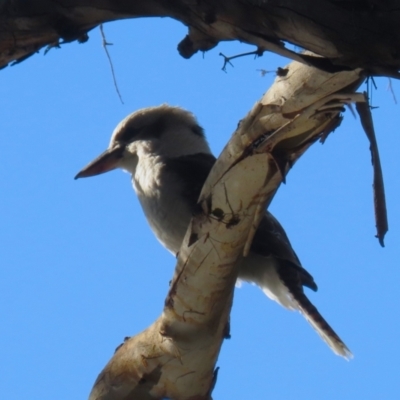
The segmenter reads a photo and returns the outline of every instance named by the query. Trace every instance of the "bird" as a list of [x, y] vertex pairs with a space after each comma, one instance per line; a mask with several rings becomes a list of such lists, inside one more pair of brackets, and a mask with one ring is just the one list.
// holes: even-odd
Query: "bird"
[[[75, 179], [94, 176], [119, 168], [131, 174], [133, 187], [152, 231], [163, 246], [177, 256], [192, 217], [196, 212], [198, 199], [203, 185], [216, 160], [209, 147], [204, 131], [193, 114], [183, 108], [163, 104], [158, 106], [144, 108], [134, 112], [121, 121], [114, 130], [108, 147], [104, 152], [85, 167], [76, 175]], [[333, 351], [346, 359], [352, 358], [352, 353], [304, 293], [304, 286], [317, 292], [317, 286], [312, 276], [301, 264], [282, 226], [274, 216], [266, 210], [256, 231], [248, 256], [240, 260], [238, 280], [255, 284], [271, 299], [287, 309], [299, 311]]]

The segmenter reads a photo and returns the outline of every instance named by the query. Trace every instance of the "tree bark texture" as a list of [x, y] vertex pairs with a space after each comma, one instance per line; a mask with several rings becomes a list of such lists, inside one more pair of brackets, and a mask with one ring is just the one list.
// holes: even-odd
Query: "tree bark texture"
[[[259, 52], [271, 51], [331, 72], [348, 69], [363, 68], [368, 74], [399, 77], [400, 61], [400, 31], [397, 26], [400, 19], [400, 0], [216, 0], [212, 1], [202, 0], [39, 0], [32, 1], [17, 0], [3, 0], [0, 4], [0, 67], [12, 62], [20, 62], [46, 46], [57, 46], [61, 43], [77, 40], [84, 43], [88, 38], [88, 32], [101, 23], [121, 19], [145, 17], [170, 17], [178, 20], [188, 26], [188, 34], [177, 47], [181, 55], [188, 58], [198, 51], [205, 51], [225, 40], [239, 40], [256, 46]], [[324, 58], [307, 57], [286, 47], [287, 42], [315, 52]]]

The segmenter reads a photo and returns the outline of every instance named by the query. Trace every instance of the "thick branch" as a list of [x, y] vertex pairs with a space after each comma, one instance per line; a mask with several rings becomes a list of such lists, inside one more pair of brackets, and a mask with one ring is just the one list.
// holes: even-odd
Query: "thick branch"
[[229, 317], [237, 272], [236, 267], [238, 259], [246, 254], [260, 219], [288, 170], [310, 145], [328, 131], [334, 129], [340, 122], [339, 115], [344, 103], [351, 101], [364, 101], [364, 96], [353, 92], [363, 79], [358, 71], [327, 74], [298, 63], [293, 63], [286, 67], [287, 74], [277, 79], [272, 87], [241, 122], [236, 132], [221, 154], [207, 179], [200, 196], [198, 215], [192, 219], [181, 248], [176, 269], [162, 314], [153, 325], [138, 335], [127, 340], [118, 350], [99, 376], [91, 393], [90, 400], [138, 400], [170, 398], [175, 400], [188, 399], [209, 400], [215, 381], [215, 364], [224, 338], [229, 331]]
[[[90, 0], [37, 0], [33, 2], [22, 0], [9, 0], [2, 3], [0, 10], [0, 67], [14, 60], [20, 61], [36, 52], [44, 46], [55, 46], [62, 42], [87, 40], [87, 32], [101, 23], [126, 18], [157, 16], [169, 16], [182, 22], [189, 27], [189, 35], [179, 44], [179, 51], [186, 58], [200, 50], [206, 51], [224, 40], [240, 40], [257, 46], [260, 51], [268, 50], [332, 72], [342, 69], [362, 67], [370, 74], [393, 76], [397, 78], [400, 65], [400, 32], [398, 28], [400, 17], [400, 0], [382, 0], [378, 2], [369, 0], [268, 0], [229, 0], [207, 1], [176, 0], [172, 1], [154, 0]], [[292, 43], [326, 57], [322, 59], [297, 54], [285, 47], [284, 41]]]

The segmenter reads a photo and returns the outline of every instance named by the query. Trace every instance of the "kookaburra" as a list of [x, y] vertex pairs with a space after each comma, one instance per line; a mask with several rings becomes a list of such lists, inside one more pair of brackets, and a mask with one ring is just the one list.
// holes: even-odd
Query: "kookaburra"
[[[201, 127], [191, 113], [178, 107], [173, 107], [165, 104], [160, 106], [141, 109], [131, 114], [118, 124], [113, 133], [108, 149], [77, 174], [75, 178], [89, 177], [120, 168], [131, 174], [133, 186], [151, 228], [158, 240], [175, 255], [178, 253], [198, 200], [201, 189], [216, 159], [212, 154]], [[240, 261], [238, 280], [254, 283], [260, 287], [267, 296], [287, 309], [300, 311], [306, 319], [335, 353], [346, 358], [352, 357], [350, 351], [303, 292], [303, 285], [315, 291], [317, 287], [312, 276], [304, 269], [295, 253], [283, 228], [270, 212], [266, 212], [255, 235], [249, 255]]]

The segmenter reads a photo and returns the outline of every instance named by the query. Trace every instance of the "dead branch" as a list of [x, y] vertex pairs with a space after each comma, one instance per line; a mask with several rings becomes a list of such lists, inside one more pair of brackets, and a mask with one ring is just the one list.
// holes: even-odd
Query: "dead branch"
[[119, 90], [115, 74], [113, 63], [110, 55], [108, 51], [107, 46], [112, 45], [112, 43], [107, 42], [102, 24], [100, 24], [100, 31], [102, 39], [102, 45], [105, 51], [110, 67], [114, 85], [115, 89], [120, 100], [123, 105], [124, 103], [121, 94]]
[[374, 128], [371, 112], [366, 92], [364, 94], [366, 98], [366, 102], [362, 103], [356, 103], [356, 107], [360, 117], [362, 125], [370, 144], [371, 160], [373, 167], [373, 190], [375, 217], [377, 232], [376, 238], [377, 237], [381, 246], [384, 247], [384, 237], [388, 230], [388, 223], [386, 203], [383, 177], [377, 141]]

